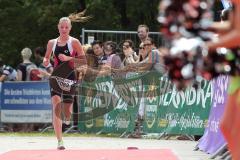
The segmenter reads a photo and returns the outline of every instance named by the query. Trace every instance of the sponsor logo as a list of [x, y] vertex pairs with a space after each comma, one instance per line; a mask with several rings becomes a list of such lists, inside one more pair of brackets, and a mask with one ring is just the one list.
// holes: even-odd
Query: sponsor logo
[[70, 92], [71, 88], [72, 85], [75, 84], [75, 81], [67, 79], [66, 79], [59, 77], [55, 77], [56, 80], [59, 87], [64, 91]]

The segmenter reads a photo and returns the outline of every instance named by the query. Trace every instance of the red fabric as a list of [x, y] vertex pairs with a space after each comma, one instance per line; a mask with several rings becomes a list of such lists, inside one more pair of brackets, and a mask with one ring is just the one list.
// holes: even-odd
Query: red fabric
[[232, 2], [236, 3], [240, 3], [240, 0], [232, 0]]
[[42, 80], [42, 78], [38, 76], [41, 74], [39, 69], [37, 68], [34, 69], [31, 69], [30, 74], [30, 80], [33, 81], [38, 81]]
[[238, 89], [235, 93], [231, 94], [228, 95], [227, 105], [225, 108], [224, 115], [220, 125], [221, 129], [226, 140], [228, 144], [228, 147], [231, 153], [233, 160], [240, 160], [240, 89]]
[[177, 160], [178, 158], [168, 149], [145, 149], [141, 150], [64, 150], [60, 151], [56, 150], [27, 150], [11, 151], [4, 154], [0, 155], [0, 159], [3, 160], [57, 160]]

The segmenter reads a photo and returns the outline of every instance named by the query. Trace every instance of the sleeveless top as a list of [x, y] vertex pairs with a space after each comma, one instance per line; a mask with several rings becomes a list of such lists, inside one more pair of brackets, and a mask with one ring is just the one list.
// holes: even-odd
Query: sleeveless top
[[64, 55], [73, 57], [75, 56], [75, 52], [73, 52], [72, 43], [72, 39], [74, 38], [70, 37], [69, 38], [66, 44], [67, 45], [62, 46], [58, 46], [58, 38], [54, 39], [54, 43], [53, 46], [52, 51], [54, 55], [54, 68], [59, 65], [63, 63], [63, 61], [62, 63], [58, 57], [60, 53], [64, 54]]
[[[58, 58], [59, 54], [63, 54], [67, 56], [75, 57], [76, 53], [76, 52], [73, 51], [72, 44], [72, 39], [74, 38], [70, 37], [69, 38], [67, 42], [64, 46], [59, 46], [58, 43], [58, 38], [54, 39], [54, 43], [53, 46], [52, 51], [54, 55], [54, 69], [58, 66], [64, 63], [63, 61], [62, 61]], [[70, 73], [68, 77], [64, 77], [72, 80], [76, 79], [75, 78], [74, 69], [73, 68], [72, 73]]]

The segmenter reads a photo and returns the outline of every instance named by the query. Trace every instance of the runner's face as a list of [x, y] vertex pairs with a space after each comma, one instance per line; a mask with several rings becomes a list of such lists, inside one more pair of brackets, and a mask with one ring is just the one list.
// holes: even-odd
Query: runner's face
[[68, 36], [70, 32], [71, 28], [71, 26], [68, 21], [63, 21], [59, 23], [58, 26], [59, 34], [62, 36]]

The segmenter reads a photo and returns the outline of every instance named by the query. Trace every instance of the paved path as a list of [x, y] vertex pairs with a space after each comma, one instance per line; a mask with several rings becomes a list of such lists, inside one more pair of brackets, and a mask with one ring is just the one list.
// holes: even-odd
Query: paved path
[[[125, 149], [128, 147], [137, 147], [140, 149], [170, 149], [178, 156], [180, 160], [207, 160], [210, 156], [200, 151], [193, 151], [193, 147], [198, 143], [194, 141], [170, 140], [163, 140], [141, 139], [114, 138], [90, 137], [64, 137], [64, 142], [67, 149]], [[20, 137], [0, 136], [0, 154], [13, 150], [18, 150], [22, 149], [24, 150], [45, 149], [56, 149], [56, 139], [53, 137]]]

